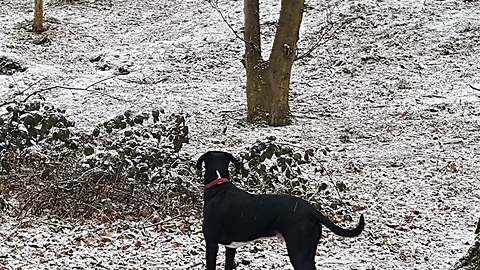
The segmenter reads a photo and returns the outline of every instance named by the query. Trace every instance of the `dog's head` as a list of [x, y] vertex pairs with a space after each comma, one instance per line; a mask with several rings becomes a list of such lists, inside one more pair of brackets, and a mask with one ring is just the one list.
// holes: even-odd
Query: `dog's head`
[[205, 163], [204, 183], [207, 184], [218, 178], [225, 178], [230, 179], [228, 167], [230, 162], [234, 164], [237, 171], [239, 171], [241, 165], [239, 161], [233, 157], [230, 153], [219, 151], [210, 151], [200, 156], [196, 164], [197, 171], [202, 169], [202, 163]]

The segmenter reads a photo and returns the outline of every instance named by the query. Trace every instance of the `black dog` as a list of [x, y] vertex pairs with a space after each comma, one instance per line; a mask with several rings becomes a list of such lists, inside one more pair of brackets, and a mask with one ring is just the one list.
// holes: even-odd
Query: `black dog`
[[286, 243], [289, 257], [295, 270], [309, 270], [316, 269], [314, 259], [318, 242], [321, 236], [321, 223], [338, 235], [346, 237], [358, 236], [364, 230], [364, 219], [362, 213], [358, 226], [351, 230], [342, 229], [334, 224], [311, 205], [300, 198], [284, 195], [253, 195], [237, 188], [229, 181], [228, 165], [231, 161], [239, 171], [241, 164], [231, 154], [219, 151], [211, 151], [202, 155], [198, 160], [196, 166], [201, 171], [203, 161], [205, 163], [204, 188], [204, 218], [203, 231], [206, 243], [206, 262], [207, 270], [214, 270], [216, 266], [216, 257], [218, 250], [218, 244], [226, 245], [226, 257], [225, 270], [233, 270], [236, 248], [247, 242], [263, 237], [282, 236]]

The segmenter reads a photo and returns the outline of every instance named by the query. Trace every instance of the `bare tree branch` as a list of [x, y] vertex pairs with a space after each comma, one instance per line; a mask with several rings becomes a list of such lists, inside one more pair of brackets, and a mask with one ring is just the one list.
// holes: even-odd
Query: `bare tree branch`
[[337, 27], [333, 27], [336, 26], [334, 24], [330, 22], [327, 26], [323, 26], [320, 32], [322, 32], [321, 33], [316, 42], [304, 53], [300, 55], [295, 58], [295, 61], [303, 59], [309, 57], [311, 57], [313, 52], [321, 46], [325, 44], [326, 42], [330, 41], [334, 34], [336, 34], [339, 30], [343, 28], [347, 25], [350, 24], [357, 19], [362, 18], [360, 17], [352, 17], [354, 18], [349, 18], [345, 20], [339, 25]]
[[230, 29], [233, 32], [237, 39], [238, 39], [247, 44], [253, 48], [254, 48], [255, 45], [254, 44], [252, 41], [248, 41], [241, 37], [229, 22], [223, 14], [221, 10], [218, 5], [218, 2], [215, 0], [211, 0], [213, 1], [208, 1], [212, 7], [214, 9], [218, 12], [222, 19], [225, 23]]
[[474, 90], [479, 91], [480, 91], [480, 88], [477, 87], [471, 84], [468, 85]]

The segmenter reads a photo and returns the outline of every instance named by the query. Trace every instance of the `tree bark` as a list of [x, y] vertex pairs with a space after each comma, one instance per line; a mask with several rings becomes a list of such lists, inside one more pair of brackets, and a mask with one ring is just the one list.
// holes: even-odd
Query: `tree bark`
[[251, 122], [265, 122], [271, 125], [276, 126], [287, 125], [290, 121], [289, 96], [289, 89], [291, 74], [291, 69], [296, 56], [296, 44], [298, 39], [304, 6], [304, 0], [282, 0], [279, 21], [270, 57], [267, 61], [263, 60], [261, 54], [259, 12], [258, 0], [245, 0], [244, 12], [245, 16], [245, 25], [244, 36], [246, 44], [245, 47], [245, 64], [247, 75], [247, 103], [248, 111], [247, 120]]
[[476, 237], [475, 241], [473, 245], [468, 251], [466, 255], [457, 262], [454, 268], [455, 269], [476, 269], [476, 270], [480, 269], [480, 217], [477, 223], [477, 227], [475, 231]]
[[261, 68], [264, 64], [261, 53], [261, 39], [260, 32], [259, 9], [259, 0], [244, 0], [244, 14], [245, 18], [244, 27], [245, 53], [244, 59], [247, 78], [246, 89], [247, 87], [247, 105], [248, 111], [247, 120], [251, 122], [255, 121], [257, 113], [257, 109], [261, 107], [259, 102], [263, 99], [259, 95], [261, 88], [259, 81]]
[[37, 33], [41, 33], [43, 30], [43, 0], [35, 0], [34, 13], [34, 18], [32, 28], [33, 32]]

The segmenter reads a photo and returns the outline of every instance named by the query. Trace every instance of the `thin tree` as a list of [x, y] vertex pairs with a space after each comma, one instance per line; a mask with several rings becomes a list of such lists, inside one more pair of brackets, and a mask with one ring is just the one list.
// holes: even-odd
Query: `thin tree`
[[33, 32], [37, 33], [41, 33], [43, 30], [43, 0], [35, 0], [34, 5], [34, 18], [32, 28]]
[[244, 60], [247, 77], [246, 89], [247, 95], [247, 103], [248, 111], [247, 120], [251, 122], [257, 122], [262, 121], [274, 126], [287, 125], [290, 121], [289, 94], [289, 89], [292, 66], [297, 54], [297, 42], [304, 9], [304, 0], [282, 0], [280, 14], [273, 44], [269, 58], [266, 60], [262, 58], [260, 28], [260, 19], [259, 0], [244, 0], [244, 28], [245, 56]]

